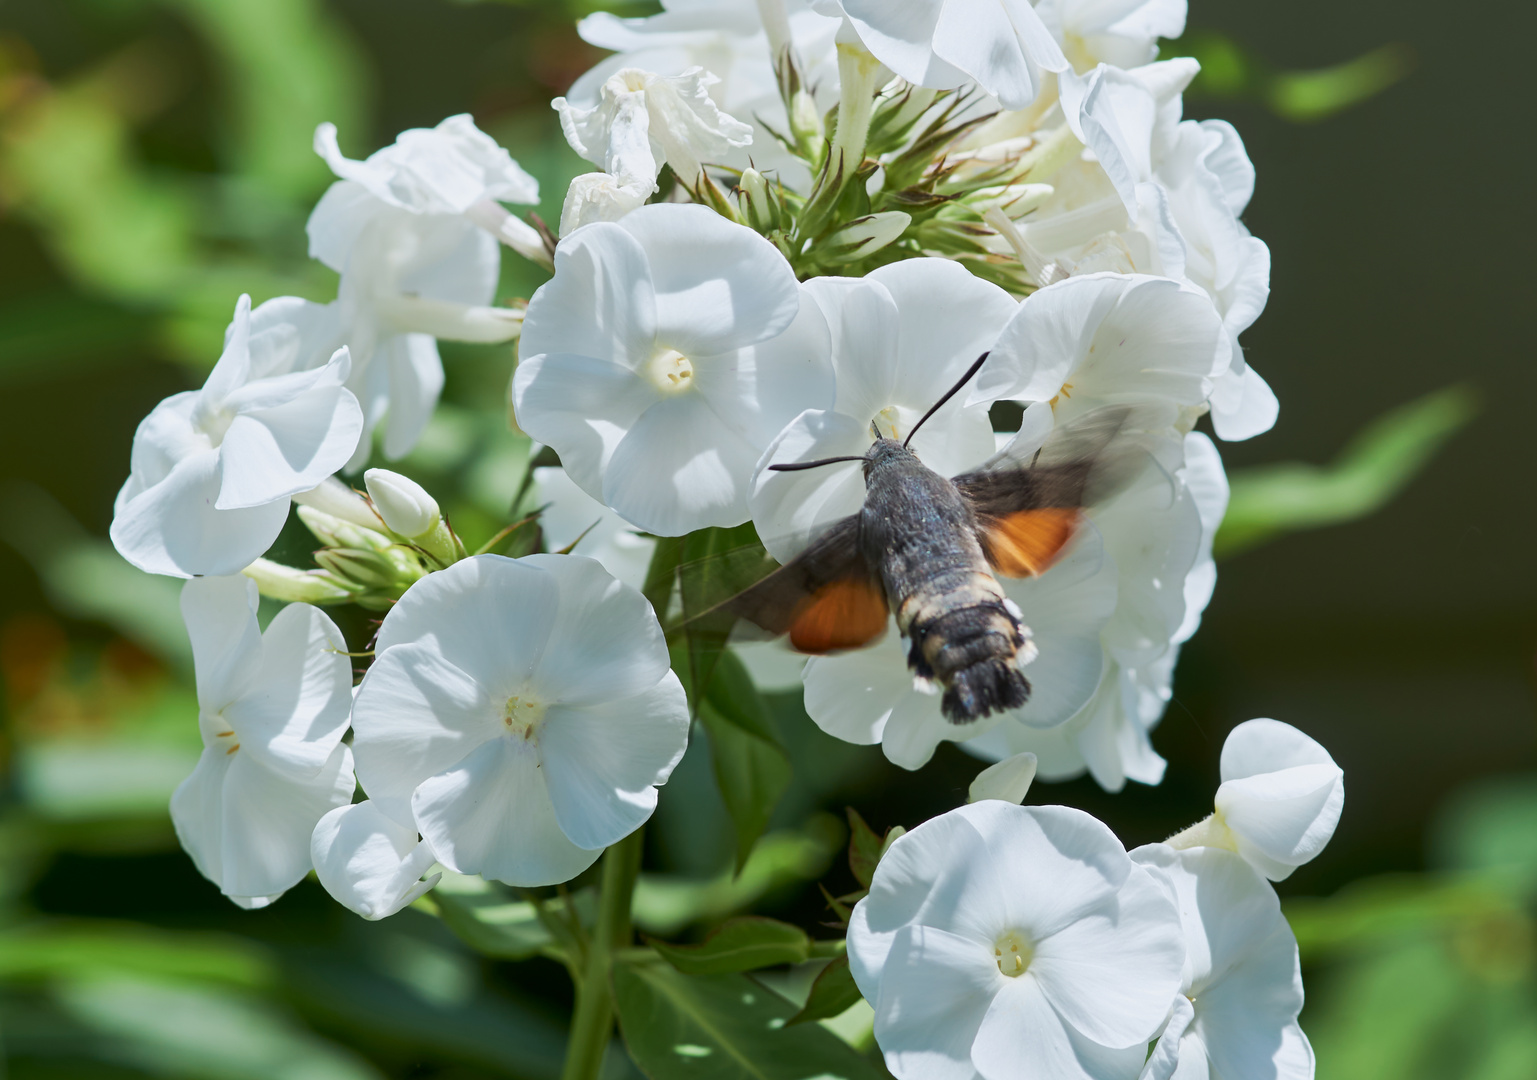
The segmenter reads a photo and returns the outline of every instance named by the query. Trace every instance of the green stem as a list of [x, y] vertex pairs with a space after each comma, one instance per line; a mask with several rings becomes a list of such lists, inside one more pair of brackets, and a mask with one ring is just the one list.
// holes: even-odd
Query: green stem
[[643, 829], [637, 829], [634, 833], [608, 848], [604, 856], [597, 923], [589, 944], [581, 977], [576, 986], [576, 1003], [561, 1080], [597, 1080], [612, 1033], [614, 1014], [610, 967], [614, 951], [629, 946], [632, 932], [630, 914], [632, 896], [641, 861]]

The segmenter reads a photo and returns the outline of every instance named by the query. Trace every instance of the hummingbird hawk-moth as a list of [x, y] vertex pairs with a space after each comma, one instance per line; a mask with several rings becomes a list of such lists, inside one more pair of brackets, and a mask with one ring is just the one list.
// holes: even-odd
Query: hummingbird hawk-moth
[[801, 470], [841, 461], [861, 461], [867, 490], [862, 510], [828, 526], [801, 554], [726, 602], [729, 611], [771, 633], [788, 635], [793, 648], [812, 655], [856, 648], [878, 637], [894, 612], [899, 633], [910, 640], [908, 664], [916, 676], [942, 686], [941, 712], [954, 724], [966, 723], [1026, 704], [1032, 687], [1020, 668], [1030, 635], [1019, 608], [1007, 598], [996, 576], [1025, 577], [1042, 574], [1063, 553], [1082, 522], [1084, 510], [1124, 486], [1147, 458], [1136, 439], [1118, 438], [1132, 409], [1118, 405], [1097, 409], [1057, 429], [1023, 461], [1006, 450], [974, 470], [950, 479], [929, 469], [907, 445], [920, 426], [976, 373], [988, 355], [983, 354], [954, 388], [925, 413], [903, 442], [878, 436], [866, 455], [768, 466], [775, 471]]

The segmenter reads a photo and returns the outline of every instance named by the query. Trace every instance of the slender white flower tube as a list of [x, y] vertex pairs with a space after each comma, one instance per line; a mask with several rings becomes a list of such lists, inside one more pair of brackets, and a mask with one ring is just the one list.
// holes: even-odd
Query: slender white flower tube
[[701, 206], [654, 203], [616, 222], [587, 225], [560, 243], [555, 275], [530, 301], [512, 396], [520, 427], [557, 451], [571, 480], [639, 528], [660, 535], [679, 535], [701, 527], [739, 525], [748, 518], [748, 482], [762, 450], [800, 411], [831, 405], [833, 390], [825, 322], [815, 304], [802, 303], [793, 272], [779, 251], [761, 237]]
[[537, 203], [538, 184], [466, 115], [450, 117], [433, 129], [410, 129], [362, 162], [342, 156], [333, 124], [321, 124], [315, 134], [315, 150], [340, 178], [324, 194], [307, 223], [310, 255], [341, 274], [337, 314], [354, 361], [349, 384], [363, 405], [368, 430], [348, 468], [361, 468], [372, 448], [367, 433], [385, 421], [385, 454], [398, 458], [413, 446], [436, 404], [444, 379], [435, 339], [494, 343], [513, 339], [521, 330], [521, 320], [513, 310], [491, 306], [498, 276], [500, 239], [507, 240], [498, 202]]
[[[790, 473], [770, 471], [768, 465], [867, 453], [877, 429], [884, 437], [906, 439], [920, 419], [994, 341], [1020, 305], [1001, 288], [981, 280], [953, 261], [927, 258], [897, 261], [860, 278], [815, 277], [802, 286], [806, 304], [815, 304], [829, 326], [836, 396], [827, 408], [812, 407], [787, 425], [759, 460], [752, 479], [752, 518], [769, 551], [782, 562], [799, 552], [819, 530], [862, 507], [866, 489], [857, 461]], [[912, 448], [928, 467], [949, 477], [978, 465], [994, 454], [996, 445], [986, 407], [966, 408], [963, 392], [941, 407], [913, 437]]]
[[1222, 783], [1217, 792], [1215, 814], [1170, 839], [1169, 844], [1177, 849], [1206, 846], [1235, 850], [1272, 881], [1284, 880], [1299, 866], [1315, 858], [1332, 838], [1344, 805], [1343, 772], [1321, 745], [1289, 724], [1269, 719], [1254, 719], [1234, 727], [1224, 744], [1220, 767]]
[[1131, 860], [1110, 830], [1086, 813], [1066, 807], [1021, 807], [986, 799], [931, 819], [896, 840], [878, 863], [868, 896], [857, 904], [849, 924], [848, 957], [856, 983], [875, 1009], [874, 1033], [889, 1069], [900, 1080], [1002, 1080], [1022, 1076], [1102, 1080], [1135, 1076], [1178, 988], [1185, 954], [1178, 914], [1166, 888]]
[[325, 613], [307, 604], [291, 604], [280, 611], [263, 634], [257, 624], [257, 585], [245, 577], [197, 577], [183, 586], [181, 606], [193, 648], [203, 752], [193, 773], [175, 790], [170, 807], [178, 838], [200, 872], [242, 907], [263, 907], [303, 878], [311, 870], [310, 835], [326, 812], [350, 802], [355, 786], [351, 752], [341, 741], [348, 725], [352, 675], [343, 637]]
[[1123, 68], [1134, 68], [1157, 59], [1159, 38], [1173, 39], [1183, 35], [1187, 13], [1187, 0], [1041, 0], [1036, 6], [1037, 13], [1059, 43], [1075, 70], [1083, 73], [1101, 62]]
[[892, 71], [916, 85], [938, 89], [954, 89], [971, 79], [1008, 109], [1024, 109], [1032, 103], [1042, 88], [1044, 72], [1065, 70], [1070, 66], [1059, 45], [1028, 0], [911, 0], [897, 5], [886, 0], [824, 0], [818, 7], [825, 15], [839, 9], [853, 25], [867, 49]]
[[398, 822], [412, 821], [439, 861], [452, 870], [525, 886], [562, 883], [591, 865], [605, 848], [644, 824], [656, 805], [657, 791], [684, 753], [690, 722], [683, 688], [671, 670], [661, 628], [643, 596], [612, 578], [594, 560], [572, 555], [533, 555], [517, 561], [487, 554], [459, 562], [412, 585], [386, 617], [376, 640], [376, 658], [358, 691], [354, 714], [354, 745], [361, 782], [380, 812]]
[[351, 366], [347, 349], [337, 350], [322, 367], [289, 371], [284, 368], [303, 349], [299, 328], [288, 327], [285, 349], [272, 348], [276, 333], [259, 335], [262, 347], [252, 350], [250, 297], [240, 297], [222, 355], [201, 390], [181, 393], [164, 400], [141, 422], [134, 436], [130, 476], [117, 496], [110, 535], [119, 552], [133, 564], [149, 572], [181, 577], [235, 574], [267, 551], [286, 521], [291, 496], [312, 489], [341, 467], [356, 448], [364, 422], [356, 397], [344, 387]]
[[1161, 843], [1131, 851], [1131, 858], [1167, 883], [1177, 900], [1188, 954], [1169, 1020], [1140, 1075], [1140, 1080], [1261, 1076], [1273, 1080], [1311, 1080], [1314, 1074], [1314, 1054], [1297, 1020], [1304, 1001], [1297, 944], [1272, 887], [1246, 861], [1231, 852], [1210, 848], [1177, 851]]
[[[617, 176], [649, 171], [653, 180], [664, 165], [670, 164], [681, 182], [691, 188], [699, 183], [704, 163], [724, 161], [731, 151], [752, 144], [753, 128], [723, 112], [710, 97], [709, 88], [721, 80], [699, 66], [669, 77], [633, 67], [619, 70], [601, 85], [598, 104], [586, 108], [570, 104], [564, 96], [552, 100], [552, 107], [559, 113], [566, 140], [579, 155]], [[642, 160], [626, 161], [644, 146]]]
[[441, 872], [422, 879], [436, 861], [430, 846], [420, 839], [414, 824], [403, 824], [382, 813], [371, 800], [330, 810], [316, 825], [311, 839], [311, 852], [318, 880], [338, 902], [368, 920], [379, 920], [400, 911], [437, 884]]

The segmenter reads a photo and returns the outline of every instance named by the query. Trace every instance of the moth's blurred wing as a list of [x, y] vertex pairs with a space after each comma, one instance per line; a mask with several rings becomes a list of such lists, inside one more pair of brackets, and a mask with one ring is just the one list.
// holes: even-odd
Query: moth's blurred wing
[[[999, 574], [1016, 578], [1041, 574], [1064, 552], [1082, 522], [1082, 511], [1116, 496], [1140, 474], [1167, 438], [1159, 432], [1172, 426], [1174, 416], [1160, 407], [1114, 405], [1097, 409], [1047, 434], [1043, 441], [1028, 437], [1028, 422], [1016, 440], [975, 470], [952, 479], [972, 507], [979, 523], [979, 539], [990, 564]], [[1050, 407], [1038, 404], [1031, 411]]]
[[859, 647], [876, 638], [887, 626], [888, 608], [883, 588], [866, 563], [859, 548], [859, 517], [855, 515], [837, 521], [796, 558], [728, 601], [725, 608], [772, 634], [789, 633], [792, 646], [800, 651], [815, 654]]

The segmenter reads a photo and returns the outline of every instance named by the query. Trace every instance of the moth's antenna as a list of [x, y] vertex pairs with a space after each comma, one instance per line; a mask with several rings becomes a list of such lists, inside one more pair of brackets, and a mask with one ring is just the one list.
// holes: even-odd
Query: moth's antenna
[[800, 471], [835, 463], [854, 461], [865, 461], [866, 457], [862, 456], [840, 456], [806, 462], [789, 463], [768, 465], [768, 471]]
[[984, 352], [968, 369], [956, 384], [941, 397], [920, 419], [903, 442], [902, 446], [907, 447], [913, 437], [925, 422], [968, 383], [977, 373], [991, 352]]

